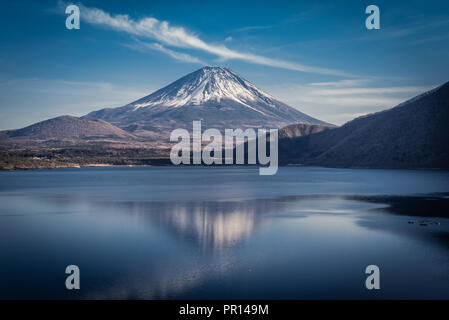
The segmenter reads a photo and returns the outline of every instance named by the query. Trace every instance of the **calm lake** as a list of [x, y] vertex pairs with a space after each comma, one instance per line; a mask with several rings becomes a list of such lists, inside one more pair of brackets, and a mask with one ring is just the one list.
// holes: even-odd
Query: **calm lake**
[[[125, 299], [449, 299], [449, 171], [337, 169], [306, 167], [281, 167], [275, 176], [260, 176], [256, 167], [111, 167], [0, 172], [0, 298]], [[74, 264], [81, 269], [81, 290], [65, 289], [65, 267]], [[367, 290], [365, 286], [365, 267], [373, 264], [380, 267], [380, 290]]]

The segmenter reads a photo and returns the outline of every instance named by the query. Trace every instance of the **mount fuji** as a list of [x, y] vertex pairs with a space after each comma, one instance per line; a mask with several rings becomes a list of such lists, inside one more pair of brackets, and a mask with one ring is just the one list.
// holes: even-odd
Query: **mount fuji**
[[151, 94], [122, 107], [103, 109], [89, 113], [82, 118], [100, 119], [108, 122], [138, 137], [153, 139], [167, 138], [173, 129], [180, 128], [191, 130], [193, 120], [202, 120], [202, 128], [216, 128], [220, 130], [242, 128], [280, 128], [293, 123], [301, 123], [315, 125], [330, 125], [305, 114], [281, 102], [258, 88], [228, 68], [218, 67], [204, 67], [187, 75], [159, 90]]

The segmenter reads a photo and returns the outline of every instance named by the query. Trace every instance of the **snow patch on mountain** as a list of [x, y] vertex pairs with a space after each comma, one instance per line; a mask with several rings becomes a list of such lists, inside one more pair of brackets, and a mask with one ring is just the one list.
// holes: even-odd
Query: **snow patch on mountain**
[[275, 108], [274, 97], [264, 92], [239, 76], [230, 69], [221, 67], [206, 67], [188, 75], [150, 95], [136, 101], [132, 104], [135, 110], [142, 108], [162, 105], [176, 108], [188, 105], [203, 105], [212, 102], [219, 103], [224, 99], [234, 101], [262, 114], [265, 114], [250, 105], [258, 102], [270, 107]]

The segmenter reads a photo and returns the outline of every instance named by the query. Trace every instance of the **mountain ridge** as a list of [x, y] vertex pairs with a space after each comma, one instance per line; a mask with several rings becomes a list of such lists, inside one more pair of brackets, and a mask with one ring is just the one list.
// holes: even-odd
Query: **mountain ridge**
[[406, 101], [390, 109], [357, 118], [348, 122], [340, 127], [307, 136], [290, 139], [286, 138], [279, 141], [279, 153], [283, 164], [296, 164], [347, 167], [406, 167], [449, 168], [449, 82], [446, 83], [431, 90]]
[[134, 139], [135, 137], [129, 133], [105, 121], [98, 119], [84, 119], [77, 117], [65, 115], [38, 122], [20, 129], [12, 130], [2, 131], [3, 135], [10, 138], [18, 138], [25, 137], [37, 139], [66, 138], [77, 138], [100, 137], [111, 137], [123, 139]]
[[[279, 161], [281, 165], [296, 164], [335, 167], [396, 168], [449, 168], [449, 82], [423, 93], [392, 108], [354, 119], [339, 127], [323, 124], [310, 124], [303, 122], [281, 125], [291, 119], [303, 119], [304, 114], [275, 100], [269, 95], [245, 82], [230, 70], [222, 68], [212, 68], [213, 74], [205, 76], [204, 72], [211, 70], [203, 68], [185, 77], [197, 79], [193, 95], [182, 87], [191, 82], [180, 79], [167, 86], [124, 107], [95, 111], [87, 115], [103, 115], [102, 119], [83, 117], [62, 116], [40, 122], [21, 129], [0, 131], [0, 168], [47, 167], [55, 159], [54, 165], [97, 163], [124, 164], [169, 164], [168, 156], [171, 145], [167, 140], [167, 135], [175, 128], [184, 128], [190, 131], [194, 120], [202, 120], [202, 128], [255, 128], [279, 126]], [[221, 73], [229, 75], [246, 85], [233, 99], [229, 99], [229, 94], [235, 91], [235, 86], [214, 77]], [[258, 103], [251, 105], [266, 115], [245, 106], [249, 96]], [[106, 121], [111, 112], [120, 114], [115, 123]], [[154, 101], [171, 101], [168, 106], [155, 104]], [[33, 165], [27, 161], [35, 156], [48, 162], [32, 159]]]

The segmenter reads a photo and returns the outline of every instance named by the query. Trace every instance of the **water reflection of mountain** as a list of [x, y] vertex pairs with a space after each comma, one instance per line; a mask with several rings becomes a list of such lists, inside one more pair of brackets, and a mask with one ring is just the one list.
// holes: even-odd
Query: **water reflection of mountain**
[[281, 216], [294, 207], [299, 208], [295, 197], [284, 197], [278, 198], [214, 201], [185, 201], [163, 202], [158, 201], [102, 200], [92, 197], [85, 197], [58, 195], [40, 197], [36, 207], [43, 202], [56, 206], [55, 212], [59, 212], [64, 207], [69, 208], [73, 212], [88, 212], [95, 215], [102, 216], [112, 214], [126, 215], [130, 217], [130, 221], [134, 221], [139, 224], [147, 224], [151, 226], [168, 230], [172, 236], [179, 237], [204, 249], [217, 249], [231, 247], [248, 238], [257, 227], [263, 223], [264, 219], [272, 215]]
[[[203, 249], [217, 249], [234, 246], [239, 242], [248, 238], [257, 226], [261, 224], [262, 218], [271, 214], [275, 214], [287, 206], [287, 201], [268, 199], [257, 200], [180, 202], [156, 202], [147, 203], [143, 202], [130, 202], [120, 203], [118, 206], [122, 207], [121, 211], [138, 217], [139, 221], [146, 221], [173, 231], [172, 233], [195, 243]], [[117, 204], [114, 204], [114, 210], [117, 210]]]
[[[94, 224], [95, 231], [108, 230], [110, 245], [100, 248], [114, 258], [121, 252], [119, 266], [124, 273], [115, 277], [111, 283], [101, 283], [93, 290], [86, 292], [86, 298], [93, 299], [117, 298], [121, 299], [204, 298], [204, 290], [213, 283], [220, 290], [214, 291], [215, 297], [228, 297], [225, 290], [230, 282], [238, 284], [241, 280], [257, 276], [262, 283], [267, 275], [263, 271], [274, 257], [303, 266], [305, 261], [316, 259], [321, 263], [323, 257], [341, 247], [345, 250], [353, 250], [352, 241], [346, 235], [360, 237], [368, 248], [376, 248], [378, 239], [383, 237], [396, 239], [400, 243], [411, 243], [412, 252], [426, 252], [427, 248], [438, 251], [447, 250], [448, 223], [442, 218], [438, 218], [442, 225], [422, 227], [418, 224], [409, 224], [410, 216], [414, 212], [418, 215], [430, 208], [429, 202], [434, 203], [432, 214], [438, 217], [445, 212], [435, 208], [446, 208], [446, 195], [413, 197], [350, 195], [305, 195], [251, 200], [155, 202], [99, 198], [95, 196], [83, 197], [72, 195], [42, 196], [32, 203], [35, 211], [50, 210], [51, 214], [71, 213], [78, 216], [69, 216], [68, 219], [85, 220], [87, 214], [88, 222]], [[137, 248], [138, 258], [131, 256], [131, 261], [127, 260], [122, 248], [115, 252], [116, 241], [132, 238], [125, 248]], [[302, 291], [284, 291], [282, 297], [291, 298], [301, 297]], [[404, 257], [408, 256], [406, 244], [401, 252], [391, 251]], [[273, 226], [277, 238], [269, 238], [270, 230]], [[286, 248], [279, 244], [278, 239], [291, 243]], [[276, 247], [273, 252], [264, 240], [268, 240]], [[95, 258], [89, 258], [90, 266], [95, 270]], [[116, 237], [115, 231], [121, 231], [122, 223], [126, 231]], [[276, 263], [269, 268], [280, 274], [278, 267]], [[414, 211], [410, 211], [408, 204], [414, 202]], [[287, 289], [292, 281], [284, 279]], [[308, 279], [293, 280], [301, 284]], [[258, 291], [251, 291], [252, 297], [257, 296]], [[94, 241], [99, 239], [95, 236], [87, 239]], [[298, 223], [297, 218], [308, 217]], [[87, 227], [82, 223], [80, 231]], [[324, 283], [322, 290], [327, 293]]]
[[[430, 195], [424, 196], [389, 197], [350, 195], [343, 196], [319, 195], [301, 195], [267, 199], [259, 199], [216, 201], [181, 201], [169, 202], [123, 201], [104, 201], [96, 199], [80, 197], [51, 197], [44, 200], [59, 206], [79, 207], [82, 211], [87, 210], [96, 215], [102, 215], [106, 212], [129, 215], [139, 224], [147, 224], [168, 230], [172, 236], [179, 237], [204, 249], [219, 249], [231, 247], [246, 239], [271, 215], [278, 217], [289, 216], [299, 217], [314, 214], [349, 214], [382, 207], [382, 212], [412, 216], [421, 216], [430, 215], [436, 217], [447, 217], [447, 200], [441, 195], [436, 196], [437, 202]], [[374, 226], [371, 222], [365, 227]], [[408, 204], [419, 202], [413, 205]]]

